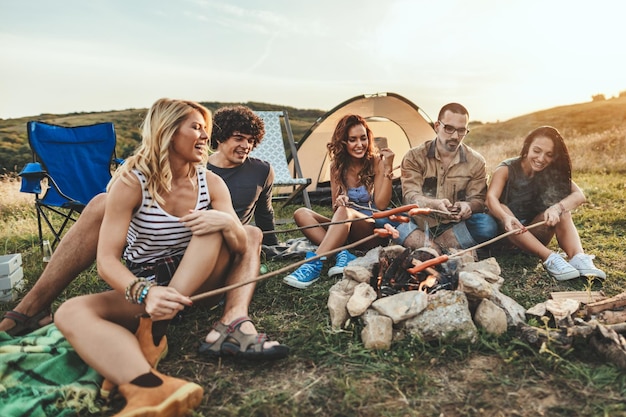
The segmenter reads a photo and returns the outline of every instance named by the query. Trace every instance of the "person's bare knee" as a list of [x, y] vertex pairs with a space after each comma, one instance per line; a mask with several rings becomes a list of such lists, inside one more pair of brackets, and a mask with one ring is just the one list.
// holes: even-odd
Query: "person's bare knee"
[[259, 250], [263, 239], [263, 232], [257, 227], [249, 225], [244, 225], [244, 228], [247, 234], [248, 240], [248, 247], [254, 247], [259, 246]]
[[293, 217], [296, 224], [300, 225], [301, 224], [306, 224], [310, 223], [313, 219], [311, 212], [308, 208], [302, 207], [297, 209], [294, 213]]
[[84, 209], [74, 225], [69, 229], [67, 233], [60, 242], [56, 252], [64, 253], [65, 252], [71, 253], [75, 257], [77, 251], [85, 254], [84, 260], [82, 259], [77, 263], [85, 267], [92, 263], [95, 259], [95, 252], [99, 235], [100, 226], [104, 216], [106, 197], [106, 193], [102, 193], [95, 196], [87, 205]]
[[55, 313], [55, 324], [57, 327], [66, 337], [70, 335], [74, 327], [72, 324], [75, 318], [84, 316], [89, 310], [88, 303], [85, 296], [80, 296], [78, 297], [72, 298], [62, 303]]
[[332, 221], [341, 221], [350, 218], [350, 212], [348, 211], [346, 206], [339, 206], [335, 211], [332, 217]]
[[83, 210], [82, 214], [87, 214], [94, 218], [99, 218], [101, 222], [101, 220], [104, 214], [106, 203], [107, 193], [100, 193], [92, 198]]

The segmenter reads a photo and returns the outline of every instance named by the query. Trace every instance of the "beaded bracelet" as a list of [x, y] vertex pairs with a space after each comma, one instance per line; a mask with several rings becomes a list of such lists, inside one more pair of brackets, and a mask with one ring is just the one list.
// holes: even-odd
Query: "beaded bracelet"
[[153, 285], [152, 283], [147, 283], [143, 288], [138, 298], [137, 299], [137, 304], [143, 304], [147, 295], [149, 290]]
[[146, 287], [146, 286], [153, 285], [145, 278], [136, 278], [126, 287], [125, 292], [125, 299], [131, 303], [136, 304], [140, 304], [138, 301], [141, 294]]
[[143, 289], [146, 285], [146, 283], [142, 281], [143, 282], [138, 283], [134, 288], [134, 291], [132, 295], [132, 300], [131, 302], [135, 304], [139, 304], [138, 302], [138, 298], [141, 293]]
[[125, 292], [125, 299], [130, 302], [132, 302], [133, 298], [133, 296], [131, 293], [133, 287], [144, 279], [140, 278], [136, 278], [126, 287]]

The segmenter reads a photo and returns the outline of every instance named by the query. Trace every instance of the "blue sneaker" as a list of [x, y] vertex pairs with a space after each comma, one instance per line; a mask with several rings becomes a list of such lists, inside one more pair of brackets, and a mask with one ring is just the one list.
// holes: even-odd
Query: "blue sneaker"
[[357, 257], [346, 250], [343, 250], [336, 254], [336, 264], [328, 270], [328, 276], [330, 277], [343, 274], [343, 270], [348, 263]]
[[[318, 259], [304, 264], [292, 273], [283, 278], [283, 282], [293, 287], [301, 289], [306, 288], [318, 280], [319, 280], [323, 264], [321, 260]], [[317, 255], [313, 252], [307, 252], [305, 260]]]

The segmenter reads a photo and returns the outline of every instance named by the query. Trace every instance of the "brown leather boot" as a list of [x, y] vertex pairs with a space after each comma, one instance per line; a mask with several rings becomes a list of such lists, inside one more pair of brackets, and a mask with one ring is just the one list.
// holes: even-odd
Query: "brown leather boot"
[[202, 387], [197, 384], [180, 379], [164, 375], [155, 370], [150, 371], [164, 382], [160, 386], [154, 387], [142, 387], [129, 383], [123, 384], [118, 387], [119, 391], [126, 400], [126, 406], [117, 414], [113, 417], [184, 417], [189, 411], [198, 407], [201, 402], [204, 391]]
[[441, 253], [449, 254], [457, 251], [461, 249], [460, 245], [456, 237], [452, 228], [449, 228], [440, 235], [434, 239], [434, 243], [439, 247]]
[[[163, 336], [158, 346], [154, 345], [152, 334], [152, 320], [148, 317], [140, 317], [139, 325], [135, 333], [140, 345], [143, 354], [146, 359], [152, 368], [156, 369], [161, 359], [165, 358], [168, 352], [167, 336]], [[113, 383], [106, 379], [104, 379], [100, 389], [100, 396], [107, 401], [111, 396], [111, 392], [117, 387]]]
[[424, 247], [426, 240], [426, 235], [422, 230], [416, 229], [407, 236], [403, 244], [404, 247], [412, 249], [416, 249]]
[[[439, 252], [443, 254], [453, 254], [462, 250], [463, 249], [460, 244], [452, 228], [450, 228], [434, 239], [434, 243], [440, 248]], [[468, 259], [470, 258], [474, 261], [478, 261], [478, 258], [475, 249], [467, 253]]]

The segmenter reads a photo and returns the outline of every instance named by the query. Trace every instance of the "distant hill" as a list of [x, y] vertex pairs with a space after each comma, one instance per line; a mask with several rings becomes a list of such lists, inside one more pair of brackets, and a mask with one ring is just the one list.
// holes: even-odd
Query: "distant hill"
[[[118, 157], [124, 158], [130, 155], [141, 140], [141, 133], [140, 126], [147, 110], [147, 108], [100, 112], [79, 112], [59, 115], [51, 114], [41, 114], [37, 116], [8, 119], [0, 119], [0, 174], [19, 172], [26, 163], [31, 161], [31, 152], [28, 144], [26, 125], [28, 121], [35, 120], [65, 126], [86, 125], [103, 122], [114, 122], [117, 139], [116, 153]], [[307, 131], [320, 116], [327, 112], [323, 110], [307, 109], [298, 109], [287, 106], [255, 102], [237, 103], [201, 102], [212, 111], [224, 106], [242, 104], [259, 111], [285, 110], [288, 112], [294, 136], [297, 141]]]
[[486, 157], [488, 170], [492, 170], [502, 159], [518, 155], [521, 149], [524, 137], [532, 130], [540, 126], [549, 125], [555, 127], [561, 132], [568, 147], [574, 170], [580, 172], [626, 172], [626, 158], [624, 151], [626, 144], [626, 94], [620, 97], [604, 100], [595, 100], [590, 102], [556, 107], [524, 115], [500, 123], [471, 124], [471, 133], [464, 141]]
[[509, 136], [522, 137], [535, 128], [544, 125], [555, 126], [564, 136], [585, 135], [602, 132], [606, 130], [622, 127], [626, 125], [626, 95], [606, 100], [600, 100], [577, 104], [561, 106], [524, 115], [502, 122], [481, 124], [472, 126], [471, 142], [488, 143], [502, 139], [505, 134]]
[[[490, 170], [504, 157], [516, 155], [521, 148], [523, 137], [531, 130], [542, 125], [551, 125], [560, 130], [568, 143], [575, 169], [585, 171], [609, 171], [626, 172], [626, 157], [622, 156], [626, 145], [626, 96], [615, 98], [557, 107], [532, 113], [497, 123], [471, 123], [471, 134], [464, 140], [485, 156]], [[140, 140], [140, 124], [147, 109], [128, 109], [119, 111], [61, 114], [63, 115], [43, 114], [37, 116], [0, 120], [0, 173], [18, 172], [31, 158], [26, 133], [26, 123], [30, 120], [38, 120], [66, 126], [91, 124], [106, 121], [114, 122], [118, 140], [116, 152], [118, 157], [126, 157], [134, 150]], [[299, 109], [287, 106], [256, 102], [237, 103], [203, 102], [205, 106], [213, 111], [225, 105], [244, 104], [256, 110], [287, 110], [297, 142], [319, 117], [327, 111], [316, 109]], [[402, 156], [397, 156], [398, 162]]]

